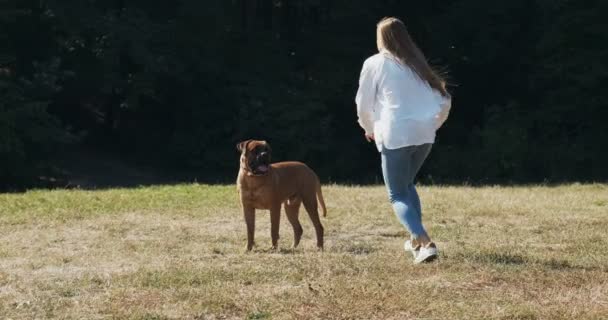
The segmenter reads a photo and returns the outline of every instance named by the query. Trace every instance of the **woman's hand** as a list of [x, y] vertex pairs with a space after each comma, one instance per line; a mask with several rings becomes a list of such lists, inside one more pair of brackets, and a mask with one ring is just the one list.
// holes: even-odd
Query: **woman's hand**
[[368, 142], [374, 141], [375, 140], [374, 135], [375, 134], [369, 134], [371, 135], [365, 134], [365, 137]]

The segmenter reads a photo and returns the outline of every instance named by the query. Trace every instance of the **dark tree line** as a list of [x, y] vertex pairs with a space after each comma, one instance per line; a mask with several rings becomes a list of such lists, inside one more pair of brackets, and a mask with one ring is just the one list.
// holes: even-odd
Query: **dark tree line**
[[608, 176], [608, 92], [603, 85], [608, 78], [608, 26], [604, 20], [608, 1], [522, 0], [489, 2], [480, 0], [422, 1], [381, 0], [377, 1], [315, 0], [191, 0], [169, 1], [131, 0], [46, 0], [32, 1], [0, 0], [0, 185], [30, 184], [43, 174], [52, 174], [51, 158], [67, 149], [84, 146], [105, 150], [123, 158], [169, 170], [183, 170], [232, 179], [237, 165], [234, 143], [250, 137], [268, 139], [274, 147], [275, 160], [296, 159], [307, 162], [327, 180], [368, 182], [378, 175], [378, 156], [372, 145], [365, 143], [355, 118], [353, 101], [361, 63], [375, 51], [375, 23], [383, 16], [393, 15], [402, 18], [432, 63], [447, 73], [454, 99], [453, 113], [440, 134], [422, 177], [438, 182], [515, 182], [607, 180]]

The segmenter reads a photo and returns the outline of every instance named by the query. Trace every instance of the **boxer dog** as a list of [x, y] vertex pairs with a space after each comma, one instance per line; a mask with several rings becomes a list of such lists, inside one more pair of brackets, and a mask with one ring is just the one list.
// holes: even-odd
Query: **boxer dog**
[[237, 189], [239, 193], [247, 229], [247, 251], [251, 250], [254, 245], [255, 213], [256, 209], [270, 210], [272, 248], [276, 250], [279, 237], [280, 211], [283, 204], [288, 219], [293, 228], [294, 234], [293, 248], [297, 247], [302, 236], [303, 230], [298, 218], [300, 205], [303, 204], [315, 228], [318, 249], [323, 250], [323, 243], [324, 229], [320, 221], [318, 210], [318, 202], [323, 212], [323, 216], [326, 216], [326, 208], [322, 194], [320, 181], [316, 173], [303, 163], [299, 162], [287, 162], [271, 163], [271, 149], [267, 141], [247, 140], [237, 144], [237, 150], [241, 151], [240, 162], [240, 167], [237, 179]]

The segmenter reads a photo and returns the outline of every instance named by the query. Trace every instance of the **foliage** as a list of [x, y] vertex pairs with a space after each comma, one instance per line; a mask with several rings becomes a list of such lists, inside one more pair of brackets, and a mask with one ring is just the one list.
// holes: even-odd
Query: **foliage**
[[[608, 75], [606, 42], [608, 35], [601, 13], [606, 11], [606, 3], [598, 0], [583, 4], [571, 1], [522, 0], [489, 3], [479, 0], [425, 1], [319, 1], [259, 0], [255, 1], [187, 0], [171, 2], [150, 1], [48, 0], [25, 5], [6, 0], [0, 2], [0, 20], [7, 31], [0, 34], [10, 46], [0, 54], [0, 68], [11, 74], [2, 78], [8, 89], [5, 104], [41, 119], [18, 125], [28, 132], [46, 132], [34, 128], [34, 122], [58, 133], [42, 135], [54, 138], [62, 133], [81, 134], [85, 145], [104, 149], [123, 157], [172, 170], [194, 170], [202, 176], [233, 177], [237, 164], [234, 146], [240, 139], [260, 138], [269, 140], [275, 149], [275, 160], [290, 159], [306, 161], [326, 179], [358, 182], [373, 181], [379, 175], [378, 154], [364, 140], [356, 123], [353, 98], [362, 61], [375, 52], [374, 25], [382, 16], [393, 15], [403, 18], [417, 42], [434, 65], [445, 67], [455, 100], [451, 118], [439, 132], [437, 143], [421, 177], [435, 181], [515, 181], [604, 180], [608, 178], [608, 128], [602, 123], [607, 115], [608, 95], [601, 85]], [[25, 142], [22, 132], [3, 135], [6, 172], [12, 172], [18, 162], [24, 169], [46, 161], [44, 149], [59, 150], [54, 146], [65, 139]], [[6, 132], [18, 124], [14, 117], [4, 110], [0, 118]], [[28, 163], [18, 144], [27, 145]], [[23, 107], [32, 102], [37, 108]]]
[[0, 24], [3, 30], [0, 41], [9, 45], [0, 49], [0, 105], [0, 187], [8, 185], [36, 182], [37, 174], [41, 173], [46, 164], [44, 160], [61, 145], [74, 139], [63, 129], [59, 120], [47, 112], [48, 99], [61, 88], [57, 84], [62, 74], [57, 71], [61, 62], [57, 59], [45, 59], [32, 53], [28, 66], [23, 63], [24, 57], [21, 50], [27, 43], [23, 41], [19, 41], [18, 37], [30, 37], [35, 40], [40, 34], [41, 30], [35, 27], [25, 28], [27, 22], [35, 20], [42, 25], [46, 23], [43, 15], [17, 6], [11, 1], [1, 1], [0, 6]]

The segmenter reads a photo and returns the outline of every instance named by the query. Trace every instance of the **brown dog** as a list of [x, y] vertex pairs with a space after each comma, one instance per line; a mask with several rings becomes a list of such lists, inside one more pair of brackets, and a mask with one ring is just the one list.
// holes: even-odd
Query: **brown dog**
[[298, 218], [300, 205], [303, 203], [315, 228], [318, 248], [323, 249], [323, 242], [324, 230], [319, 217], [317, 203], [317, 197], [325, 217], [326, 209], [322, 194], [320, 181], [314, 171], [304, 164], [299, 162], [282, 162], [270, 164], [271, 156], [271, 149], [266, 141], [248, 140], [237, 144], [237, 149], [241, 152], [240, 163], [240, 168], [237, 180], [237, 189], [239, 193], [247, 228], [247, 251], [251, 250], [254, 244], [255, 214], [255, 209], [261, 209], [270, 210], [272, 247], [276, 250], [279, 237], [280, 211], [283, 203], [287, 217], [293, 228], [294, 234], [293, 248], [298, 247], [303, 231]]

